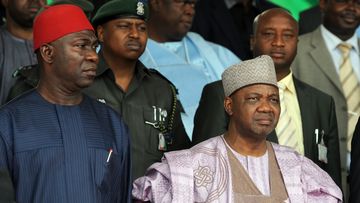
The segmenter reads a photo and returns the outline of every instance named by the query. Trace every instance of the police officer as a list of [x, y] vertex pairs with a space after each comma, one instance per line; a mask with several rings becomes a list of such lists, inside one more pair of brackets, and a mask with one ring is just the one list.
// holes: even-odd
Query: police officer
[[[108, 2], [98, 9], [92, 21], [97, 33], [101, 46], [99, 53], [99, 61], [96, 78], [93, 84], [88, 88], [84, 90], [84, 93], [108, 105], [121, 114], [125, 122], [128, 126], [131, 138], [132, 154], [132, 175], [134, 179], [144, 175], [147, 168], [153, 163], [159, 161], [165, 151], [184, 149], [190, 147], [190, 141], [186, 133], [180, 117], [181, 105], [177, 98], [175, 87], [165, 78], [161, 74], [154, 70], [146, 68], [138, 59], [145, 49], [146, 43], [148, 38], [146, 21], [148, 17], [148, 5], [144, 2], [140, 0], [119, 0]], [[13, 87], [15, 95], [37, 85], [37, 74], [30, 68], [24, 68], [20, 71], [21, 81]]]

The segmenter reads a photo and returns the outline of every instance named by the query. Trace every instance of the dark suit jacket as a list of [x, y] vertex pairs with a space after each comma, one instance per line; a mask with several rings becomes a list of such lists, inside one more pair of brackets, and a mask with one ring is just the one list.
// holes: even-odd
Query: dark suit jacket
[[349, 202], [352, 203], [359, 203], [360, 201], [360, 117], [359, 119], [356, 126], [355, 131], [353, 135], [351, 146], [352, 146], [351, 155], [350, 173], [349, 175], [350, 193], [350, 197]]
[[[346, 98], [344, 96], [341, 83], [330, 53], [327, 48], [321, 33], [320, 27], [312, 32], [300, 36], [297, 49], [297, 54], [291, 66], [294, 76], [300, 80], [332, 96], [335, 102], [336, 106], [335, 106], [340, 143], [340, 155], [342, 163], [342, 168], [343, 172], [347, 171], [346, 167], [347, 147], [347, 123], [349, 114], [348, 114]], [[360, 47], [360, 39], [357, 40]]]
[[[226, 6], [224, 0], [198, 0], [195, 6], [195, 15], [192, 26], [191, 31], [195, 32], [199, 34], [204, 38], [209, 41], [219, 44], [229, 49], [236, 55], [243, 60], [252, 58], [252, 53], [250, 49], [249, 35], [243, 31], [239, 31], [229, 9]], [[277, 6], [264, 0], [256, 0], [256, 6], [251, 8], [257, 13], [254, 17], [261, 12], [270, 8], [276, 7]], [[250, 23], [252, 27], [252, 19]]]
[[0, 203], [8, 203], [15, 202], [15, 194], [11, 179], [7, 170], [5, 169], [1, 169], [0, 172]]
[[[323, 169], [328, 172], [339, 187], [341, 187], [341, 176], [338, 134], [334, 102], [332, 98], [328, 95], [294, 78], [294, 83], [298, 98], [301, 115], [305, 156], [309, 158]], [[228, 120], [229, 119], [223, 107], [224, 93], [221, 81], [216, 81], [205, 86], [200, 101], [199, 106], [195, 115], [194, 122], [194, 129], [192, 139], [194, 145], [209, 138], [220, 135], [227, 130]], [[315, 141], [315, 129], [324, 130], [325, 134], [324, 139], [327, 150], [328, 165], [318, 160], [318, 154], [317, 145]], [[276, 132], [274, 131], [269, 135], [268, 140], [277, 142]]]
[[196, 12], [193, 22], [192, 26], [191, 31], [198, 33], [207, 40], [221, 45], [226, 47], [232, 51], [236, 55], [243, 60], [248, 59], [251, 57], [250, 45], [248, 41], [249, 36], [239, 32], [232, 17], [230, 11], [226, 7], [224, 0], [199, 0], [196, 4], [195, 8]]

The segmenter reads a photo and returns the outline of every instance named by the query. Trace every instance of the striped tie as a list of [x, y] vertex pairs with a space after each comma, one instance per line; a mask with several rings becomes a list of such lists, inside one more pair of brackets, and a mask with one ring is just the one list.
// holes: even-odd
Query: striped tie
[[342, 61], [339, 69], [339, 73], [340, 81], [342, 85], [344, 95], [346, 99], [349, 119], [348, 122], [348, 134], [347, 147], [350, 152], [351, 150], [351, 141], [355, 126], [359, 116], [360, 110], [360, 86], [359, 81], [354, 72], [351, 64], [350, 57], [350, 51], [352, 47], [350, 44], [344, 43], [340, 43], [338, 47], [342, 54]]
[[281, 112], [278, 124], [277, 123], [276, 131], [278, 138], [279, 144], [282, 145], [288, 146], [293, 148], [300, 153], [303, 154], [302, 150], [299, 147], [298, 141], [296, 137], [296, 126], [290, 115], [290, 113], [287, 109], [286, 99], [285, 99], [284, 95], [286, 87], [283, 83], [278, 83], [280, 100]]

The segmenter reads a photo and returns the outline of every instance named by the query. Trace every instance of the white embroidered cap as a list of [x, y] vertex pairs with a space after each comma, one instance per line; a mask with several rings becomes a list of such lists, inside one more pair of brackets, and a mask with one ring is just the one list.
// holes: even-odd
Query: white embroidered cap
[[238, 64], [233, 65], [228, 68], [223, 72], [222, 76], [222, 80], [225, 96], [230, 96], [234, 92], [239, 89], [245, 86], [256, 84], [267, 84], [277, 86], [276, 72], [275, 71], [274, 63], [271, 57], [266, 55], [263, 55], [256, 58], [249, 60], [243, 61]]

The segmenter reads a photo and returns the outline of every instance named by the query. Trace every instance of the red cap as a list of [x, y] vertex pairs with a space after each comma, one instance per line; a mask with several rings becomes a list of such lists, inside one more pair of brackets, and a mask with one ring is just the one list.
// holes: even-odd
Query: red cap
[[84, 30], [90, 30], [95, 31], [81, 8], [77, 6], [68, 4], [59, 5], [53, 6], [48, 7], [37, 16], [34, 21], [33, 30], [33, 37], [34, 51], [36, 51], [42, 44], [52, 42], [66, 35]]

